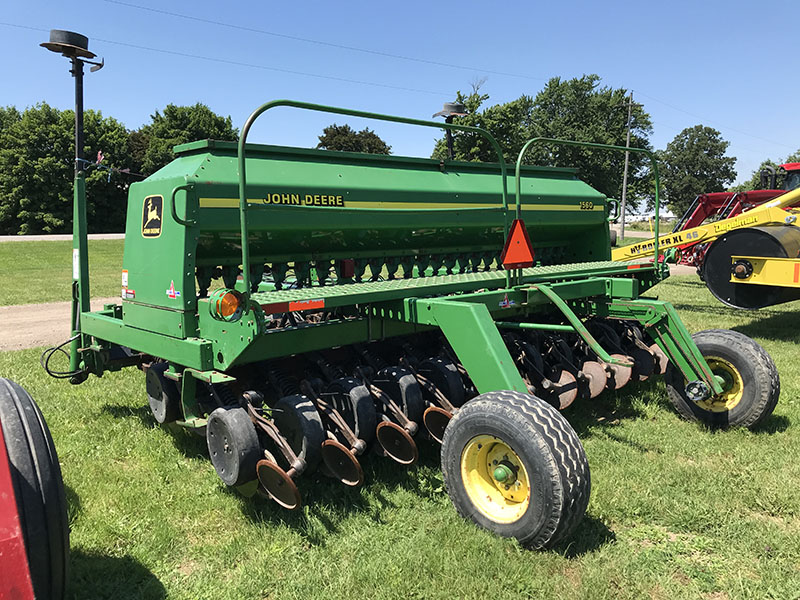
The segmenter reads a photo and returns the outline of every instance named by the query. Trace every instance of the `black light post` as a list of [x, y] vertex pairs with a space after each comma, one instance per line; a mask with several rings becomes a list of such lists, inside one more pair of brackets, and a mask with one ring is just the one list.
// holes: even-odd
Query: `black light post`
[[[463, 104], [459, 103], [444, 103], [443, 110], [433, 115], [434, 118], [441, 116], [445, 117], [445, 122], [449, 124], [452, 123], [455, 116], [465, 116], [469, 114]], [[450, 129], [446, 129], [446, 137], [448, 152], [448, 156], [450, 160], [454, 160], [454, 150], [452, 132]]]
[[90, 311], [90, 299], [88, 269], [88, 235], [86, 209], [83, 115], [83, 63], [92, 64], [91, 73], [103, 68], [104, 61], [95, 62], [96, 55], [88, 50], [88, 38], [80, 34], [62, 30], [50, 30], [50, 40], [39, 45], [53, 52], [59, 53], [71, 60], [71, 73], [75, 80], [75, 160], [73, 218], [73, 274], [72, 297], [72, 329], [70, 355], [70, 371], [73, 375], [72, 382], [78, 383], [86, 378], [85, 371], [81, 368], [78, 349], [82, 347], [80, 331], [80, 313]]

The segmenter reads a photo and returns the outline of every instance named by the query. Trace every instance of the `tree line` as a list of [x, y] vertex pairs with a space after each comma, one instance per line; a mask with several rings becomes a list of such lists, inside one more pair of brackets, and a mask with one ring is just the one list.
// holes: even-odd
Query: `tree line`
[[[55, 109], [44, 102], [21, 111], [13, 107], [0, 107], [0, 234], [71, 233], [74, 165], [74, 111]], [[172, 149], [175, 145], [200, 139], [238, 140], [238, 134], [230, 118], [217, 115], [206, 106], [199, 103], [193, 106], [176, 106], [171, 104], [151, 116], [151, 121], [138, 129], [131, 131], [113, 117], [106, 117], [100, 111], [88, 110], [84, 113], [85, 157], [88, 226], [90, 232], [124, 232], [128, 186], [152, 174], [172, 160]]]
[[[570, 79], [551, 78], [536, 96], [523, 95], [507, 103], [488, 105], [489, 96], [480, 92], [481, 82], [476, 82], [469, 93], [456, 92], [456, 102], [463, 103], [469, 115], [455, 118], [456, 123], [484, 128], [491, 132], [502, 148], [505, 160], [513, 164], [526, 141], [537, 136], [625, 146], [628, 122], [627, 114], [629, 90], [604, 86], [597, 74]], [[699, 124], [684, 129], [662, 149], [654, 151], [659, 163], [661, 202], [680, 216], [699, 193], [734, 190], [761, 189], [760, 172], [764, 166], [800, 161], [800, 150], [779, 161], [765, 160], [745, 184], [729, 188], [736, 178], [735, 157], [727, 155], [729, 144], [716, 129]], [[622, 193], [624, 154], [620, 153], [551, 145], [533, 146], [523, 159], [524, 164], [569, 167], [577, 168], [581, 178], [609, 197], [620, 199]], [[647, 157], [640, 153], [630, 153], [627, 199], [630, 212], [653, 208], [653, 175]], [[454, 159], [469, 161], [497, 161], [496, 155], [489, 142], [479, 134], [456, 132], [454, 136]], [[322, 148], [389, 154], [388, 145], [369, 137], [370, 144], [359, 144], [358, 136], [371, 131], [356, 132], [345, 125], [349, 131], [346, 136], [338, 125], [330, 137], [320, 137]], [[630, 147], [654, 150], [650, 141], [653, 130], [651, 117], [639, 103], [632, 105]], [[431, 157], [437, 159], [447, 158], [446, 138], [442, 136], [435, 144]]]
[[[16, 107], [0, 107], [0, 234], [67, 233], [71, 231], [73, 159], [74, 155], [73, 110], [58, 110], [43, 102], [20, 112]], [[169, 105], [151, 115], [150, 122], [132, 131], [115, 119], [92, 109], [85, 112], [85, 145], [89, 232], [124, 231], [127, 191], [131, 183], [152, 174], [172, 160], [172, 148], [178, 144], [201, 139], [238, 140], [238, 132], [229, 116], [224, 118], [200, 103], [190, 106]], [[480, 92], [481, 82], [473, 83], [471, 92], [456, 94], [456, 101], [465, 105], [468, 115], [455, 118], [457, 123], [485, 128], [499, 141], [505, 160], [513, 164], [525, 142], [534, 137], [557, 138], [624, 146], [628, 127], [628, 90], [603, 85], [599, 76], [593, 74], [571, 79], [551, 78], [535, 96], [523, 95], [513, 101], [491, 105], [488, 95]], [[716, 129], [699, 124], [683, 129], [664, 149], [657, 150], [664, 204], [680, 215], [698, 193], [724, 191], [736, 179], [735, 158], [726, 154], [729, 144]], [[611, 198], [621, 198], [624, 154], [554, 145], [533, 146], [523, 160], [527, 164], [578, 168], [580, 178]], [[316, 147], [329, 150], [391, 154], [391, 147], [368, 127], [360, 131], [334, 123], [324, 129]], [[627, 196], [631, 210], [653, 207], [653, 176], [646, 156], [631, 152]], [[469, 132], [454, 132], [454, 159], [470, 161], [496, 161], [494, 151], [485, 138]], [[641, 104], [632, 104], [630, 124], [630, 147], [653, 150], [650, 140], [653, 130], [652, 119]], [[444, 135], [434, 143], [431, 158], [445, 159], [448, 152]], [[760, 186], [759, 169], [739, 188], [756, 189]], [[800, 150], [782, 161], [800, 161]], [[767, 158], [763, 164], [778, 164]]]

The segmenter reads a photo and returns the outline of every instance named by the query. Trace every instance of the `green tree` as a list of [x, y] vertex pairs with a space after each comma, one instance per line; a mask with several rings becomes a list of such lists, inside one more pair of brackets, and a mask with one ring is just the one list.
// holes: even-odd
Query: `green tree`
[[[0, 110], [0, 233], [9, 234], [50, 233], [66, 233], [71, 232], [74, 164], [74, 112], [70, 110], [61, 111], [43, 102], [21, 113], [12, 107]], [[102, 170], [95, 165], [86, 165], [87, 211], [89, 230], [93, 232], [122, 231], [124, 227], [128, 176], [115, 171]], [[103, 117], [99, 111], [87, 110], [84, 117], [85, 157], [94, 163], [100, 150], [105, 158], [101, 164], [122, 168], [131, 168], [127, 151], [127, 129], [113, 118]]]
[[[585, 75], [574, 79], [552, 78], [535, 97], [524, 95], [513, 101], [480, 109], [489, 96], [476, 89], [469, 95], [457, 93], [457, 101], [462, 102], [471, 114], [457, 119], [457, 123], [482, 127], [489, 130], [497, 139], [507, 161], [514, 163], [525, 141], [534, 137], [549, 137], [625, 146], [627, 126], [627, 90], [602, 86], [598, 75]], [[577, 168], [582, 179], [608, 196], [620, 198], [622, 185], [624, 158], [622, 153], [593, 151], [554, 145], [533, 147], [525, 156], [524, 163]], [[489, 143], [476, 134], [459, 132], [454, 135], [455, 158], [459, 160], [495, 161], [496, 157]], [[638, 154], [631, 154], [629, 173], [629, 199], [634, 207], [640, 199], [649, 196], [647, 160]], [[631, 147], [650, 148], [648, 137], [652, 131], [651, 119], [641, 105], [634, 104], [631, 117]], [[432, 157], [442, 159], [447, 155], [445, 138], [436, 142]]]
[[338, 151], [344, 151], [387, 155], [391, 153], [391, 147], [374, 132], [368, 128], [358, 131], [353, 130], [349, 125], [338, 125], [334, 123], [324, 128], [322, 135], [318, 136], [319, 142], [315, 148]]
[[173, 147], [179, 144], [200, 140], [209, 139], [232, 141], [238, 141], [238, 130], [233, 127], [231, 117], [223, 117], [215, 113], [202, 103], [198, 103], [192, 106], [177, 106], [169, 103], [162, 112], [156, 111], [151, 117], [151, 123], [145, 125], [138, 130], [130, 133], [129, 147], [136, 169], [147, 177], [173, 160]]
[[[800, 148], [799, 150], [787, 156], [784, 160], [774, 161], [770, 159], [764, 160], [755, 171], [752, 172], [750, 179], [738, 185], [731, 187], [728, 191], [738, 192], [752, 190], [757, 190], [766, 188], [762, 185], [761, 178], [761, 171], [767, 167], [776, 168], [781, 164], [796, 162], [800, 162]], [[782, 179], [778, 173], [776, 187], [781, 189], [783, 185]]]
[[723, 139], [719, 131], [702, 125], [697, 125], [683, 130], [658, 154], [663, 167], [661, 180], [669, 208], [677, 215], [682, 214], [699, 193], [723, 191], [736, 177], [735, 164], [736, 158], [724, 155], [730, 143]]

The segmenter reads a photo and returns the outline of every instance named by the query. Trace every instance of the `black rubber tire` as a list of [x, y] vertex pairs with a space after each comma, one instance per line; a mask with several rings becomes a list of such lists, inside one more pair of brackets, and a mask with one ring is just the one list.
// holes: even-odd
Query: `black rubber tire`
[[[451, 420], [445, 432], [441, 453], [444, 481], [450, 498], [460, 515], [501, 536], [515, 538], [523, 545], [536, 548], [551, 547], [569, 536], [580, 521], [587, 507], [590, 495], [590, 475], [588, 463], [583, 447], [571, 426], [557, 410], [544, 401], [534, 396], [512, 391], [495, 391], [483, 394], [468, 402]], [[514, 522], [500, 523], [489, 518], [474, 505], [467, 494], [462, 477], [461, 462], [462, 453], [470, 440], [479, 435], [492, 435], [502, 440], [514, 449], [526, 469], [533, 495], [525, 513]]]
[[432, 357], [421, 362], [418, 369], [419, 373], [429, 379], [445, 396], [455, 407], [459, 407], [464, 404], [466, 391], [456, 366], [451, 362], [438, 357]]
[[731, 410], [715, 412], [702, 408], [688, 399], [685, 392], [685, 381], [679, 370], [670, 364], [665, 375], [665, 380], [669, 397], [679, 415], [688, 420], [701, 422], [712, 428], [744, 427], [752, 428], [761, 423], [772, 414], [780, 396], [780, 379], [776, 366], [767, 352], [757, 343], [746, 335], [731, 330], [705, 330], [691, 336], [704, 357], [716, 357], [729, 361], [741, 375], [744, 385], [742, 398]]
[[425, 406], [420, 387], [413, 374], [406, 369], [398, 366], [392, 366], [380, 370], [376, 375], [373, 382], [376, 386], [389, 395], [411, 421], [421, 424]]
[[168, 368], [168, 363], [155, 363], [146, 370], [146, 391], [150, 408], [155, 420], [160, 424], [173, 422], [182, 417], [181, 399], [177, 384], [163, 375]]
[[280, 398], [273, 407], [272, 417], [278, 429], [287, 440], [292, 449], [299, 458], [305, 460], [307, 472], [313, 472], [321, 462], [322, 458], [321, 450], [322, 444], [327, 438], [320, 416], [311, 400], [303, 395], [291, 395]]
[[257, 476], [256, 469], [257, 462], [262, 458], [262, 451], [254, 425], [245, 409], [238, 408], [218, 408], [209, 415], [206, 430], [206, 437], [210, 457], [217, 474], [227, 486], [237, 486], [255, 480]]
[[328, 392], [334, 394], [331, 398], [334, 405], [358, 438], [368, 443], [374, 439], [377, 425], [377, 413], [373, 399], [368, 389], [357, 379], [350, 377], [345, 377], [333, 381], [328, 387]]
[[0, 378], [0, 421], [10, 464], [11, 475], [35, 598], [59, 600], [64, 597], [67, 577], [69, 554], [69, 532], [66, 500], [60, 467], [52, 438], [40, 411], [31, 397], [21, 386], [9, 380]]

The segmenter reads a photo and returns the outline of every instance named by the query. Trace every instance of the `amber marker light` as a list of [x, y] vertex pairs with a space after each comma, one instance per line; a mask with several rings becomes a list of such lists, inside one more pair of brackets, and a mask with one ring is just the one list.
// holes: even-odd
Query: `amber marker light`
[[214, 291], [209, 299], [210, 313], [213, 318], [229, 322], [237, 321], [241, 316], [243, 311], [243, 297], [238, 291], [224, 288]]

